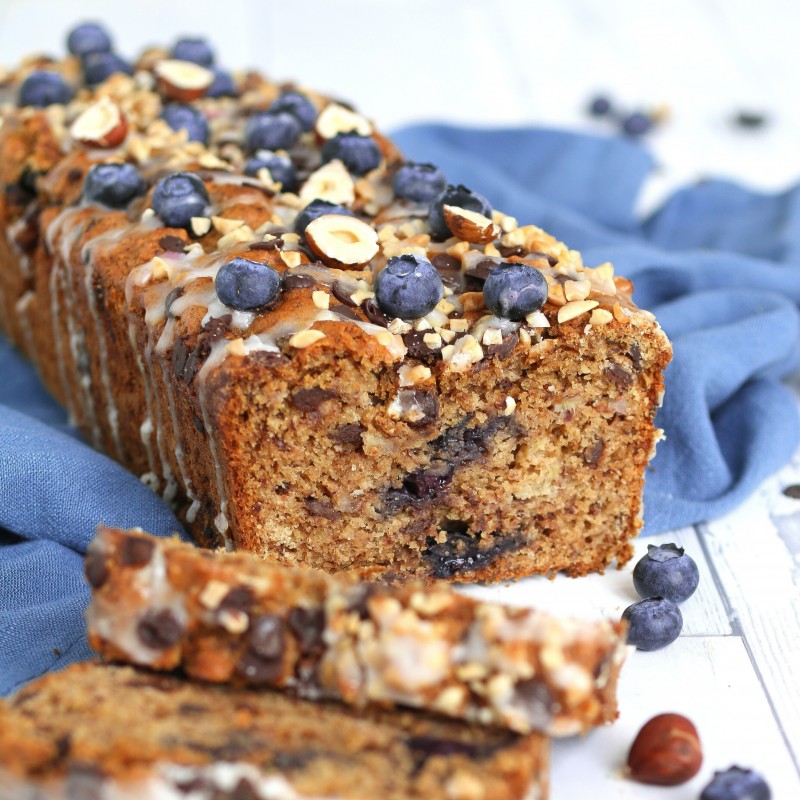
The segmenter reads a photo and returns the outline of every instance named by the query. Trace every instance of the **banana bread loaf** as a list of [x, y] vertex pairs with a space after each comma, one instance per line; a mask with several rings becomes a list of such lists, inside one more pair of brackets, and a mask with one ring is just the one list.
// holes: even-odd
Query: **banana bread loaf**
[[190, 678], [257, 687], [280, 687], [305, 697], [329, 697], [362, 707], [368, 702], [411, 706], [478, 723], [504, 726], [523, 733], [535, 730], [555, 737], [578, 733], [616, 718], [616, 683], [627, 645], [619, 622], [582, 622], [556, 619], [540, 612], [475, 601], [443, 586], [427, 589], [418, 583], [395, 586], [356, 580], [352, 574], [333, 576], [319, 571], [268, 564], [248, 553], [209, 552], [175, 540], [159, 539], [140, 532], [101, 528], [86, 557], [86, 576], [94, 591], [87, 618], [90, 645], [104, 657], [157, 669], [182, 669]]
[[43, 379], [90, 441], [133, 471], [171, 503], [198, 544], [253, 551], [272, 560], [335, 571], [370, 568], [391, 577], [491, 581], [561, 570], [575, 576], [628, 560], [640, 522], [644, 471], [659, 435], [654, 423], [671, 346], [652, 316], [631, 302], [632, 286], [607, 264], [585, 267], [579, 254], [534, 225], [520, 226], [470, 188], [449, 185], [438, 168], [409, 162], [361, 115], [342, 103], [247, 72], [219, 96], [211, 69], [150, 49], [127, 75], [117, 71], [98, 84], [78, 58], [30, 60], [3, 78], [0, 147], [0, 326], [38, 366]]
[[393, 800], [546, 800], [548, 741], [538, 734], [522, 736], [503, 730], [460, 724], [412, 712], [354, 712], [332, 703], [310, 703], [270, 691], [249, 692], [188, 682], [178, 677], [85, 662], [37, 680], [0, 705], [0, 800], [364, 800], [369, 797]]

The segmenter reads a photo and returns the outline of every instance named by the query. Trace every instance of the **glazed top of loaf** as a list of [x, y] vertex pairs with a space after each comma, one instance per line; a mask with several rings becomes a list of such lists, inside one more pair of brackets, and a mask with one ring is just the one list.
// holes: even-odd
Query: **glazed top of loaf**
[[[73, 57], [58, 61], [36, 57], [0, 77], [0, 177], [10, 238], [21, 253], [26, 247], [26, 227], [42, 208], [54, 207], [59, 213], [48, 218], [46, 245], [57, 256], [69, 258], [87, 219], [105, 218], [94, 241], [80, 240], [81, 247], [110, 248], [142, 238], [158, 240], [160, 252], [129, 271], [127, 295], [143, 305], [148, 323], [166, 328], [157, 348], [167, 350], [178, 335], [187, 336], [214, 328], [217, 339], [201, 373], [219, 366], [229, 357], [264, 352], [293, 357], [306, 348], [369, 352], [371, 359], [395, 364], [401, 387], [429, 379], [432, 371], [467, 371], [484, 359], [566, 334], [610, 325], [658, 332], [659, 348], [668, 346], [652, 315], [632, 304], [632, 283], [615, 275], [611, 263], [585, 268], [580, 255], [534, 225], [522, 226], [502, 212], [474, 213], [457, 206], [444, 206], [447, 239], [431, 223], [428, 205], [397, 197], [392, 182], [404, 159], [391, 142], [377, 132], [370, 121], [344, 104], [292, 85], [272, 83], [254, 72], [236, 75], [236, 97], [202, 97], [212, 73], [190, 62], [174, 62], [163, 49], [143, 52], [132, 76], [118, 73], [92, 89], [81, 84], [79, 62]], [[287, 153], [298, 173], [296, 192], [283, 191], [266, 167], [251, 176], [243, 174], [248, 153], [245, 130], [249, 117], [268, 109], [287, 90], [302, 91], [317, 113], [311, 129], [300, 134]], [[430, 259], [444, 285], [440, 302], [420, 319], [402, 319], [388, 314], [375, 297], [375, 279], [391, 257], [408, 253]], [[490, 271], [502, 262], [523, 262], [543, 273], [548, 298], [540, 309], [512, 321], [486, 309], [483, 286]], [[228, 307], [217, 295], [215, 279], [221, 266], [237, 256], [269, 265], [281, 275], [280, 294], [268, 306], [245, 310]], [[167, 228], [151, 206], [154, 184], [179, 170], [195, 172], [204, 180], [209, 196], [208, 208], [183, 228]], [[82, 195], [86, 172], [94, 163], [124, 161], [137, 166], [148, 190], [119, 211], [89, 201]], [[353, 131], [372, 138], [380, 150], [380, 165], [358, 176], [339, 159], [326, 159], [323, 146], [338, 134]], [[42, 108], [20, 105], [17, 99], [22, 80], [41, 69], [60, 73], [74, 90], [71, 101]], [[166, 103], [184, 102], [201, 111], [209, 124], [208, 144], [188, 140], [186, 129], [173, 130], [160, 115]], [[300, 234], [295, 232], [296, 217], [311, 201], [320, 199], [348, 207], [353, 218], [329, 213]], [[399, 416], [416, 412], [398, 409]]]

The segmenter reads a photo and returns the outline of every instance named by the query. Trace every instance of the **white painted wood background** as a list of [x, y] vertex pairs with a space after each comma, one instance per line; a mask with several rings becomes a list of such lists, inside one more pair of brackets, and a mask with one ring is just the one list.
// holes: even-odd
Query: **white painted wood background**
[[[132, 54], [144, 44], [167, 42], [182, 32], [211, 35], [223, 63], [232, 67], [257, 66], [276, 78], [291, 78], [353, 100], [385, 129], [412, 121], [441, 120], [477, 125], [540, 124], [604, 131], [603, 125], [587, 119], [583, 110], [591, 95], [604, 90], [629, 107], [667, 105], [671, 118], [646, 140], [660, 164], [640, 198], [641, 209], [653, 208], [674, 186], [709, 175], [731, 177], [764, 189], [778, 189], [800, 179], [800, 2], [789, 0], [672, 0], [668, 3], [627, 0], [493, 0], [339, 0], [224, 0], [116, 0], [0, 0], [0, 61], [10, 63], [32, 50], [61, 51], [64, 33], [78, 17], [102, 19], [115, 31], [121, 53]], [[700, 565], [702, 586], [684, 606], [685, 632], [673, 646], [655, 653], [634, 653], [622, 674], [620, 721], [581, 739], [558, 742], [553, 753], [552, 800], [696, 799], [714, 770], [736, 763], [757, 768], [769, 779], [775, 800], [800, 799], [800, 503], [781, 494], [786, 485], [800, 482], [800, 453], [792, 464], [768, 481], [749, 502], [724, 518], [657, 538], [683, 544]], [[701, 774], [687, 785], [670, 789], [642, 787], [620, 777], [627, 750], [639, 726], [663, 710], [684, 713], [698, 724], [706, 758]], [[530, 580], [499, 588], [472, 587], [472, 593], [582, 616], [617, 615], [636, 598], [630, 576], [632, 564], [624, 570], [583, 579]], [[769, 125], [750, 133], [735, 129], [729, 119], [742, 109], [766, 113]]]

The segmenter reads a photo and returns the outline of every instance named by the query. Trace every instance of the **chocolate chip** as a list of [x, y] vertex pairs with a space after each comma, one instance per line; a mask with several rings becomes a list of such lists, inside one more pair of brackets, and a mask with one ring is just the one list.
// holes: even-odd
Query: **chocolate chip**
[[346, 319], [358, 322], [363, 321], [354, 308], [343, 305], [335, 305], [329, 310]]
[[224, 336], [224, 334], [230, 330], [232, 322], [232, 314], [227, 314], [220, 317], [211, 318], [205, 325], [202, 330], [206, 335], [204, 338], [212, 342]]
[[304, 505], [308, 514], [315, 517], [320, 517], [331, 520], [339, 520], [342, 514], [334, 508], [330, 500], [307, 497], [304, 500]]
[[317, 282], [313, 277], [304, 273], [294, 273], [290, 274], [284, 274], [282, 281], [283, 290], [301, 289], [310, 288], [315, 286]]
[[331, 287], [331, 291], [334, 297], [341, 303], [346, 306], [353, 307], [357, 307], [357, 303], [352, 300], [351, 295], [354, 291], [346, 289], [344, 285], [339, 281], [335, 281]]
[[440, 408], [440, 404], [437, 396], [430, 391], [419, 389], [410, 390], [411, 400], [414, 403], [415, 409], [422, 413], [423, 417], [406, 423], [412, 428], [418, 429], [426, 426], [437, 419]]
[[432, 349], [425, 343], [424, 338], [425, 332], [421, 331], [411, 331], [402, 335], [403, 341], [407, 349], [407, 353], [408, 357], [417, 359], [427, 363], [433, 363], [441, 359], [441, 349]]
[[490, 345], [484, 346], [484, 355], [489, 358], [494, 357], [503, 360], [509, 356], [514, 350], [519, 341], [519, 337], [517, 333], [513, 333], [503, 338], [502, 344]]
[[457, 271], [461, 271], [461, 261], [455, 257], [445, 253], [437, 253], [431, 260], [432, 265], [438, 270], [446, 272]]
[[183, 253], [186, 245], [186, 242], [178, 236], [172, 235], [165, 235], [160, 238], [158, 244], [164, 250], [170, 252]]
[[75, 167], [69, 170], [67, 174], [67, 181], [70, 183], [75, 183], [79, 181], [83, 178], [83, 169]]
[[382, 327], [387, 327], [390, 320], [380, 309], [374, 299], [368, 299], [362, 304], [361, 309], [369, 321]]
[[272, 240], [252, 243], [247, 247], [251, 251], [263, 251], [270, 252], [283, 249], [284, 243], [282, 239], [278, 237]]
[[239, 586], [231, 588], [221, 602], [217, 611], [239, 611], [245, 614], [249, 614], [255, 601], [255, 596], [252, 589], [247, 586]]
[[633, 380], [632, 374], [618, 364], [613, 364], [604, 370], [604, 373], [606, 377], [620, 387], [626, 387], [632, 384]]
[[502, 257], [507, 259], [513, 256], [523, 257], [527, 254], [528, 250], [521, 245], [503, 245], [501, 244], [496, 246]]
[[783, 494], [788, 497], [794, 499], [800, 499], [800, 484], [793, 484], [786, 486], [783, 490]]
[[253, 620], [250, 631], [249, 640], [249, 647], [251, 651], [261, 658], [267, 660], [282, 659], [285, 648], [285, 626], [283, 620], [275, 615], [262, 615]]
[[555, 701], [551, 691], [541, 679], [535, 678], [530, 679], [519, 682], [514, 689], [514, 698], [513, 705], [521, 707], [524, 711], [525, 717], [537, 726], [546, 726], [552, 719]]
[[86, 580], [93, 589], [99, 589], [105, 584], [109, 576], [109, 571], [106, 562], [105, 553], [95, 549], [90, 549], [85, 556], [84, 569]]
[[320, 608], [305, 608], [299, 607], [292, 609], [289, 613], [287, 621], [290, 629], [298, 641], [301, 651], [305, 654], [323, 648], [323, 635], [326, 623], [324, 610]]
[[301, 389], [293, 393], [290, 398], [290, 404], [297, 409], [304, 412], [316, 411], [322, 403], [337, 396], [336, 392], [318, 387], [313, 387], [308, 389]]
[[600, 460], [603, 454], [605, 447], [605, 442], [601, 440], [597, 440], [593, 445], [585, 447], [582, 453], [582, 457], [585, 464], [589, 466], [595, 466]]
[[362, 442], [362, 434], [365, 429], [360, 423], [351, 423], [339, 427], [328, 434], [329, 438], [338, 443], [344, 445], [361, 446]]
[[137, 626], [137, 633], [139, 638], [145, 646], [155, 650], [163, 650], [173, 646], [179, 641], [184, 631], [183, 626], [171, 609], [163, 609], [159, 610], [151, 609], [140, 620]]
[[124, 539], [119, 551], [119, 557], [121, 565], [127, 567], [142, 567], [150, 562], [155, 545], [152, 540], [141, 538], [134, 536], [129, 536]]
[[472, 278], [485, 281], [488, 277], [492, 270], [498, 266], [498, 262], [490, 258], [485, 258], [476, 264], [473, 268], [466, 270], [465, 275]]
[[185, 288], [182, 286], [177, 286], [170, 291], [167, 295], [164, 302], [164, 308], [166, 313], [169, 314], [171, 306], [175, 301], [184, 294]]
[[238, 782], [231, 793], [230, 792], [229, 800], [260, 800], [262, 796], [255, 788], [249, 779], [242, 777]]
[[283, 666], [281, 660], [263, 659], [248, 649], [241, 657], [236, 665], [236, 673], [250, 684], [255, 685], [273, 685], [282, 676]]
[[368, 603], [369, 599], [377, 593], [378, 587], [372, 584], [358, 584], [348, 591], [347, 598], [347, 611], [351, 613], [357, 613], [360, 619], [364, 620], [369, 618]]
[[636, 372], [641, 372], [642, 368], [642, 356], [640, 347], [638, 343], [634, 341], [631, 345], [626, 355], [631, 359]]

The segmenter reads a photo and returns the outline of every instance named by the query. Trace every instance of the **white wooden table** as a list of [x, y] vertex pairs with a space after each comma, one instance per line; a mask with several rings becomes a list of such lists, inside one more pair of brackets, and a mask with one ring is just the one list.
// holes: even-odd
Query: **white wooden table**
[[[34, 49], [61, 51], [64, 33], [77, 19], [104, 18], [116, 33], [121, 52], [131, 54], [145, 43], [167, 42], [182, 32], [211, 36], [224, 63], [233, 67], [258, 66], [276, 78], [291, 78], [353, 100], [386, 129], [409, 122], [434, 119], [476, 125], [542, 124], [602, 131], [603, 124], [588, 120], [583, 110], [593, 93], [607, 92], [628, 107], [668, 105], [671, 118], [647, 139], [660, 165], [639, 198], [642, 211], [655, 207], [674, 186], [709, 175], [732, 177], [764, 189], [779, 189], [800, 178], [800, 108], [796, 84], [800, 71], [800, 4], [795, 0], [676, 0], [660, 4], [628, 0], [492, 0], [341, 0], [335, 4], [321, 0], [143, 0], [110, 4], [105, 0], [0, 0], [0, 58], [8, 64]], [[800, 453], [792, 464], [766, 482], [752, 499], [727, 517], [649, 540], [680, 543], [700, 564], [701, 586], [684, 607], [684, 634], [664, 651], [633, 654], [623, 672], [619, 722], [582, 739], [558, 742], [553, 752], [552, 800], [614, 800], [658, 798], [694, 800], [713, 771], [737, 763], [758, 769], [769, 779], [775, 800], [800, 799], [800, 562], [800, 501], [782, 495], [784, 486], [800, 482]], [[641, 723], [663, 710], [684, 713], [697, 724], [706, 754], [703, 770], [692, 782], [672, 789], [642, 787], [620, 777], [628, 748]], [[631, 563], [626, 569], [583, 579], [527, 580], [511, 586], [469, 589], [472, 593], [582, 616], [617, 615], [634, 600]], [[731, 126], [730, 119], [738, 110], [765, 112], [769, 125], [749, 133]], [[647, 540], [639, 541], [637, 555], [646, 551]]]

